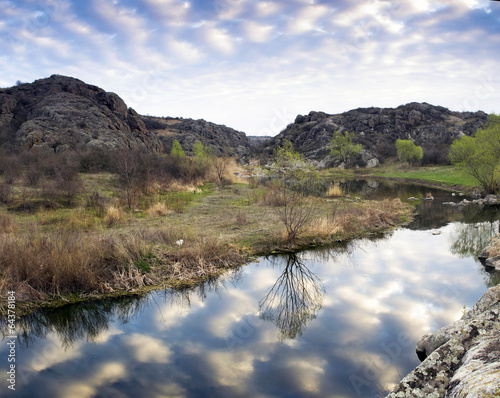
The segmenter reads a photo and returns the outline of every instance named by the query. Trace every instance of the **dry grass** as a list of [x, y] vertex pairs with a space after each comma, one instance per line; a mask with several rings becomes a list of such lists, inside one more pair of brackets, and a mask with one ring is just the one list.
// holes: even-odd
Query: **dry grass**
[[171, 210], [169, 210], [166, 204], [161, 202], [158, 202], [145, 211], [151, 216], [154, 217], [159, 217], [166, 216], [167, 214], [171, 213]]
[[16, 290], [16, 299], [20, 302], [44, 301], [70, 294], [98, 294], [139, 289], [145, 286], [168, 284], [188, 284], [218, 274], [224, 269], [240, 265], [244, 262], [244, 258], [235, 247], [219, 239], [184, 235], [185, 240], [183, 245], [175, 245], [180, 236], [179, 231], [167, 229], [147, 229], [136, 231], [131, 231], [126, 235], [85, 233], [62, 230], [55, 232], [43, 232], [34, 225], [18, 234], [0, 234], [0, 294], [5, 294], [9, 290]]
[[0, 234], [3, 233], [11, 233], [16, 231], [18, 227], [14, 216], [10, 215], [11, 214], [0, 213]]
[[335, 183], [331, 185], [330, 185], [325, 195], [325, 196], [330, 197], [337, 197], [344, 196], [344, 193], [339, 183]]
[[202, 192], [199, 186], [203, 185], [201, 182], [196, 184], [192, 183], [185, 183], [181, 181], [173, 180], [168, 186], [168, 190], [174, 192], [191, 192], [198, 193]]
[[3, 294], [7, 288], [15, 291], [19, 301], [25, 301], [44, 298], [48, 295], [61, 295], [86, 291], [94, 291], [103, 292], [105, 283], [114, 279], [113, 274], [121, 271], [132, 263], [143, 252], [143, 247], [136, 241], [119, 240], [118, 238], [86, 234], [64, 230], [58, 232], [44, 233], [33, 226], [27, 230], [14, 235], [0, 235], [0, 271], [3, 276], [0, 290]]
[[402, 217], [408, 213], [408, 208], [398, 199], [386, 200], [379, 202], [358, 202], [337, 203], [331, 214], [314, 219], [303, 233], [307, 236], [313, 236], [322, 239], [327, 239], [333, 236], [342, 236], [344, 239], [364, 231], [369, 231], [373, 232], [389, 228], [400, 222]]
[[115, 225], [123, 221], [124, 217], [124, 214], [121, 208], [113, 206], [109, 206], [107, 210], [105, 219], [105, 223], [109, 226]]

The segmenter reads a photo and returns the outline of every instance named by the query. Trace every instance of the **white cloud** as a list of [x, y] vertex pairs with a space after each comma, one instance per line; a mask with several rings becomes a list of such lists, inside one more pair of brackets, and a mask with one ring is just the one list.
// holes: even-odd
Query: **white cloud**
[[267, 18], [276, 14], [283, 9], [282, 5], [276, 2], [270, 1], [260, 1], [255, 4], [255, 9], [256, 17], [259, 18]]
[[184, 41], [179, 41], [174, 38], [169, 38], [171, 39], [167, 39], [167, 47], [175, 56], [180, 58], [180, 59], [189, 63], [193, 63], [198, 62], [204, 58], [205, 56], [201, 50], [191, 43]]
[[273, 26], [269, 25], [262, 25], [256, 22], [252, 21], [248, 21], [244, 23], [244, 30], [248, 39], [253, 42], [260, 43], [265, 42], [269, 40], [273, 32]]
[[140, 362], [153, 363], [160, 363], [164, 364], [169, 362], [171, 355], [171, 351], [162, 340], [145, 335], [139, 334], [132, 334], [124, 337], [123, 339], [126, 344], [132, 349], [135, 359]]
[[124, 378], [126, 375], [126, 371], [125, 367], [122, 363], [112, 362], [108, 362], [98, 367], [93, 375], [84, 380], [79, 380], [78, 382], [72, 383], [67, 386], [63, 387], [61, 396], [68, 397], [89, 398], [95, 396], [99, 388], [103, 385], [117, 381]]
[[317, 20], [329, 13], [328, 7], [320, 5], [312, 5], [303, 8], [298, 11], [295, 16], [291, 18], [288, 24], [288, 32], [292, 34], [300, 34], [317, 29]]
[[206, 24], [202, 29], [202, 36], [206, 43], [218, 52], [224, 55], [232, 55], [236, 49], [236, 46], [234, 38], [231, 35], [226, 29], [219, 28], [213, 24]]

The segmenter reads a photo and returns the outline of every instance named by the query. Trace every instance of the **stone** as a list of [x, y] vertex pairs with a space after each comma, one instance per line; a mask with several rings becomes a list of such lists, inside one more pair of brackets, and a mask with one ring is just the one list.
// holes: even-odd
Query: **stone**
[[466, 312], [462, 318], [432, 334], [424, 336], [417, 346], [417, 351], [423, 362], [412, 372], [405, 377], [387, 396], [388, 398], [417, 397], [455, 398], [462, 397], [492, 397], [499, 396], [500, 388], [500, 343], [498, 339], [500, 332], [500, 286], [496, 286], [487, 290], [473, 308]]
[[19, 146], [32, 150], [47, 150], [59, 152], [75, 147], [93, 149], [135, 149], [151, 153], [161, 153], [162, 146], [155, 134], [147, 130], [139, 116], [133, 109], [129, 109], [125, 103], [118, 95], [70, 77], [54, 75], [49, 78], [38, 80], [32, 83], [0, 90], [0, 132], [5, 135], [11, 135]]
[[489, 194], [491, 195], [487, 195], [484, 199], [487, 205], [493, 205], [497, 204], [497, 196], [495, 195]]
[[[436, 151], [443, 147], [443, 152], [457, 138], [463, 135], [471, 136], [486, 122], [488, 114], [481, 112], [455, 112], [443, 107], [422, 103], [410, 103], [394, 108], [359, 108], [339, 114], [330, 114], [312, 111], [307, 115], [298, 115], [293, 123], [289, 124], [284, 130], [266, 144], [264, 151], [271, 154], [276, 147], [282, 145], [283, 140], [287, 139], [293, 142], [295, 149], [308, 159], [320, 162], [330, 155], [330, 141], [335, 131], [347, 131], [355, 135], [354, 141], [363, 144], [364, 151], [349, 162], [349, 167], [372, 167], [376, 163], [372, 158], [380, 162], [388, 156], [389, 148], [393, 148], [397, 139], [412, 139], [417, 145], [422, 146], [424, 151]], [[325, 167], [338, 167], [342, 161], [338, 159], [329, 159]]]
[[170, 153], [174, 140], [178, 140], [186, 154], [191, 155], [194, 144], [198, 141], [202, 142], [205, 148], [209, 148], [213, 154], [220, 156], [227, 154], [239, 158], [249, 155], [251, 151], [251, 146], [250, 141], [244, 133], [233, 129], [229, 127], [208, 122], [202, 119], [197, 120], [180, 118], [165, 118], [142, 116], [141, 119], [148, 128], [157, 135], [162, 143], [165, 152]]

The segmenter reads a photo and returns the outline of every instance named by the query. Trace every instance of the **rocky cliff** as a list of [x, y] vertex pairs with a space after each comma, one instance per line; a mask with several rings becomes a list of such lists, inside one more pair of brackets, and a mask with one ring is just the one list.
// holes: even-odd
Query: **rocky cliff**
[[59, 151], [74, 147], [93, 149], [116, 149], [127, 148], [156, 153], [161, 151], [161, 145], [155, 134], [148, 131], [140, 117], [132, 108], [128, 108], [124, 101], [117, 95], [74, 78], [54, 75], [49, 78], [37, 80], [29, 84], [22, 84], [9, 88], [0, 90], [0, 144], [19, 145], [28, 149], [41, 149]]
[[310, 159], [316, 160], [323, 166], [338, 166], [340, 162], [329, 155], [329, 143], [334, 131], [348, 131], [356, 134], [355, 142], [363, 144], [364, 150], [352, 164], [363, 166], [375, 166], [387, 157], [395, 155], [394, 143], [398, 139], [412, 139], [418, 145], [423, 147], [427, 163], [442, 163], [451, 142], [462, 135], [471, 135], [487, 120], [487, 114], [483, 112], [453, 112], [446, 108], [425, 103], [410, 103], [396, 108], [360, 108], [340, 114], [332, 115], [322, 112], [311, 112], [307, 115], [298, 115], [294, 122], [268, 143], [266, 149], [269, 153], [285, 139], [290, 140], [296, 149]]
[[170, 153], [173, 141], [177, 140], [187, 154], [191, 155], [193, 146], [197, 141], [201, 141], [205, 148], [210, 148], [213, 154], [220, 155], [227, 153], [233, 156], [241, 157], [250, 153], [250, 141], [244, 133], [225, 126], [208, 122], [202, 119], [198, 120], [179, 118], [142, 116], [143, 121], [149, 130], [155, 132], [163, 145], [165, 153]]
[[496, 286], [489, 289], [474, 306], [459, 320], [447, 326], [432, 334], [424, 336], [417, 346], [417, 352], [420, 358], [425, 360], [399, 383], [387, 397], [392, 398], [403, 398], [426, 397], [440, 398], [477, 397], [500, 397], [500, 321], [499, 317], [500, 305], [500, 286]]

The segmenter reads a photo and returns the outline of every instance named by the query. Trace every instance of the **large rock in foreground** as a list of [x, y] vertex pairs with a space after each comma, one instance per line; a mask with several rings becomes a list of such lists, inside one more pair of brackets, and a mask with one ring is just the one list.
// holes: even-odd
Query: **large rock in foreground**
[[417, 368], [403, 379], [399, 384], [387, 397], [394, 398], [407, 398], [424, 397], [430, 398], [487, 397], [500, 397], [500, 285], [488, 290], [475, 305], [472, 309], [465, 314], [462, 319], [437, 331], [436, 333], [424, 336], [417, 346], [417, 352], [421, 358], [427, 357]]
[[124, 101], [117, 95], [74, 78], [54, 75], [49, 78], [0, 90], [0, 140], [15, 145], [20, 145], [28, 149], [41, 149], [52, 150], [57, 152], [72, 147], [92, 149], [139, 149], [147, 152], [160, 153], [161, 145], [155, 134], [148, 131], [140, 117], [132, 108], [128, 108]]

